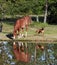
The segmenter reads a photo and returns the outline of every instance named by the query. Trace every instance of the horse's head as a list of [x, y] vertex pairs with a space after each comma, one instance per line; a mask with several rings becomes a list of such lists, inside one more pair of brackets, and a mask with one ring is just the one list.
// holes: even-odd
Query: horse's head
[[25, 16], [24, 18], [27, 25], [30, 25], [32, 22], [32, 20], [30, 16]]

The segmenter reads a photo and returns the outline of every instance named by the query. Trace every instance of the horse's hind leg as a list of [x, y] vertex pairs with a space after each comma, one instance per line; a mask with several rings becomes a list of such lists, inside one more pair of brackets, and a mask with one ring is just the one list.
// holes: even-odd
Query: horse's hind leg
[[19, 35], [19, 30], [17, 30], [17, 35]]
[[24, 32], [24, 28], [21, 28], [19, 36], [22, 37], [25, 35], [23, 34]]
[[27, 37], [28, 26], [26, 26], [26, 28], [25, 37]]

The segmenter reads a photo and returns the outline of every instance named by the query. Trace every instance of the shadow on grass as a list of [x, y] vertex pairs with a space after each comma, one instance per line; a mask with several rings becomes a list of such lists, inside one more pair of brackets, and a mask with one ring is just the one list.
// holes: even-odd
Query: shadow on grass
[[13, 34], [11, 33], [7, 34], [6, 36], [10, 39], [14, 39], [12, 38], [13, 36]]

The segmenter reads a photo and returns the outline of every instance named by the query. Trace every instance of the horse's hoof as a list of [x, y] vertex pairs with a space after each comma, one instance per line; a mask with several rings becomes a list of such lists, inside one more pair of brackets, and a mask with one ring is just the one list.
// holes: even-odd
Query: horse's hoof
[[15, 39], [15, 37], [12, 37], [12, 39]]
[[21, 37], [24, 37], [26, 35], [22, 34]]
[[23, 37], [26, 37], [24, 34]]
[[18, 36], [18, 39], [22, 38], [22, 36]]
[[22, 34], [17, 37], [20, 38], [24, 37], [24, 34]]

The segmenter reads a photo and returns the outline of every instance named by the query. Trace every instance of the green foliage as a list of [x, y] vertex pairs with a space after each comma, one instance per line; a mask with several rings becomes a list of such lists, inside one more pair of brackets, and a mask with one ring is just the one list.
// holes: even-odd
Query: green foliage
[[51, 0], [53, 1], [50, 0], [49, 3], [48, 9], [49, 17], [48, 15], [49, 21], [49, 23], [53, 23], [54, 24], [55, 23], [56, 25], [57, 21], [57, 0]]
[[[10, 16], [19, 15], [31, 15], [35, 14], [36, 15], [40, 14], [44, 14], [45, 8], [46, 0], [0, 0], [0, 18], [2, 18], [4, 14], [5, 15], [12, 15]], [[50, 22], [52, 22], [56, 21], [57, 17], [57, 0], [48, 0], [48, 15], [50, 15], [49, 18]]]
[[[37, 1], [33, 0], [4, 0], [6, 1], [0, 0], [1, 2], [0, 3], [1, 7], [0, 10], [2, 7], [3, 10], [1, 10], [0, 16], [2, 12], [3, 11], [5, 11], [5, 14], [10, 15], [14, 15], [23, 14], [41, 14], [44, 3], [43, 0], [35, 0]], [[38, 13], [38, 12], [39, 12], [40, 13]]]

